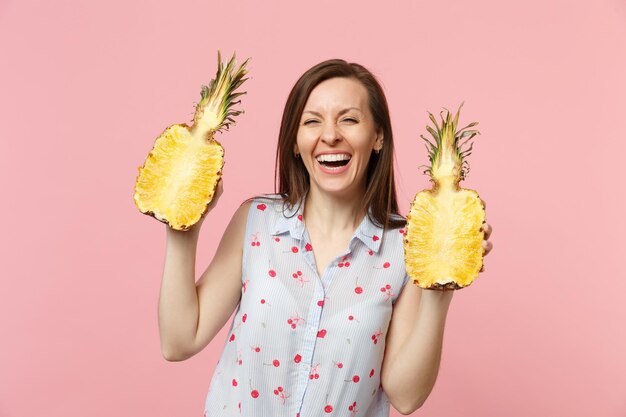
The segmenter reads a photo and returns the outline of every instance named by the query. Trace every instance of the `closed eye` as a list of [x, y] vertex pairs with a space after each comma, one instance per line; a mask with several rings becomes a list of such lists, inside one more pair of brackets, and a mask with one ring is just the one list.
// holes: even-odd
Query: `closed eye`
[[359, 123], [357, 122], [359, 121], [353, 118], [346, 118], [342, 120], [345, 122], [355, 123]]
[[318, 121], [314, 119], [311, 119], [304, 121], [303, 125], [307, 125], [315, 123], [319, 122]]

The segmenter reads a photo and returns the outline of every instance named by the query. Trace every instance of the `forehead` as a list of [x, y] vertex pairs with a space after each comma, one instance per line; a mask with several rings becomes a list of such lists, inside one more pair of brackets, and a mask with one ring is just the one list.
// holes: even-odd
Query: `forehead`
[[355, 107], [360, 109], [364, 112], [368, 112], [368, 94], [366, 88], [357, 80], [350, 78], [341, 78], [337, 77], [326, 80], [317, 85], [310, 94], [305, 105], [304, 110], [325, 110], [329, 111], [336, 110], [340, 110], [346, 107]]

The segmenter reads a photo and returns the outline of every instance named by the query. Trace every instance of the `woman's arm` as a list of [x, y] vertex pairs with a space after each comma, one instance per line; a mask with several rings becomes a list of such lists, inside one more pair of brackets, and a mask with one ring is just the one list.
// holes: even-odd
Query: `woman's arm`
[[434, 386], [438, 373], [440, 362], [445, 322], [448, 310], [454, 291], [423, 290], [409, 281], [395, 303], [386, 340], [385, 354], [381, 374], [382, 386], [394, 408], [404, 415], [410, 414], [423, 404]]
[[162, 354], [168, 361], [178, 361], [187, 359], [202, 350], [221, 329], [239, 302], [241, 293], [241, 265], [246, 221], [250, 203], [243, 205], [237, 210], [226, 229], [211, 263], [196, 284], [195, 273], [196, 250], [200, 223], [187, 232], [176, 231], [166, 226], [167, 235], [166, 257], [158, 307], [158, 315]]

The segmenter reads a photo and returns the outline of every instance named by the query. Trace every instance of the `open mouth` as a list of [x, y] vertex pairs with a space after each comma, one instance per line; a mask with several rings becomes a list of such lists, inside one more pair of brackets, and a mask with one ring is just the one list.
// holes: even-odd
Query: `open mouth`
[[332, 170], [338, 170], [346, 166], [349, 162], [352, 156], [348, 154], [324, 154], [319, 156], [315, 159], [320, 163], [320, 165], [327, 169]]

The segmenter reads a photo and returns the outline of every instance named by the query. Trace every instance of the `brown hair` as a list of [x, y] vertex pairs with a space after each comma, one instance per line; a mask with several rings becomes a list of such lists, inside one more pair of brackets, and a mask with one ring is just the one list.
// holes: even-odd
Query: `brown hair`
[[338, 77], [351, 78], [360, 82], [367, 89], [370, 109], [377, 128], [382, 129], [384, 145], [378, 154], [372, 152], [366, 174], [366, 191], [362, 201], [362, 207], [369, 216], [368, 207], [371, 212], [370, 219], [380, 227], [390, 228], [403, 227], [406, 223], [402, 217], [390, 217], [391, 214], [398, 214], [393, 165], [394, 152], [393, 147], [393, 137], [388, 107], [384, 92], [373, 74], [361, 65], [338, 59], [333, 59], [319, 63], [304, 73], [292, 88], [285, 105], [280, 130], [275, 165], [275, 187], [278, 181], [278, 192], [286, 203], [292, 206], [300, 202], [309, 188], [309, 175], [302, 160], [295, 158], [293, 151], [303, 110], [310, 94], [315, 87], [323, 81]]

